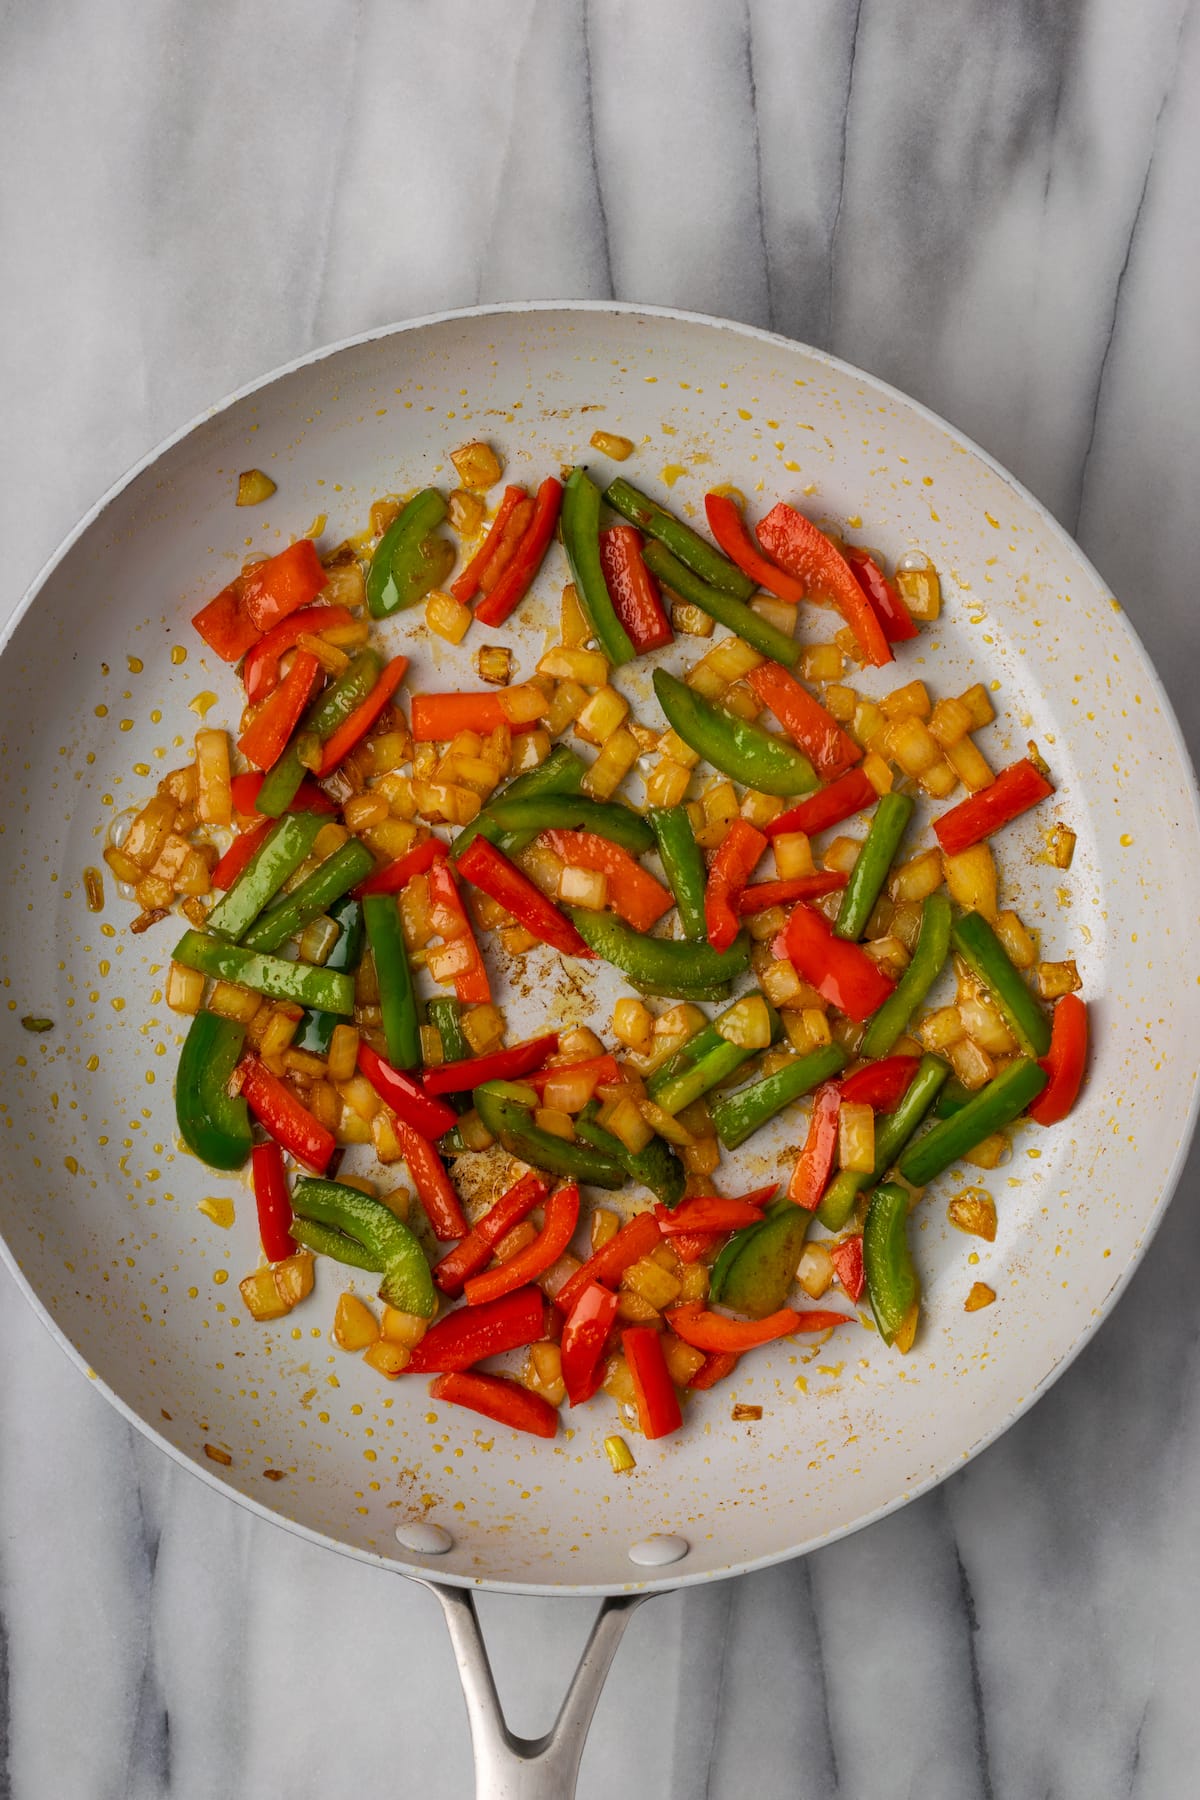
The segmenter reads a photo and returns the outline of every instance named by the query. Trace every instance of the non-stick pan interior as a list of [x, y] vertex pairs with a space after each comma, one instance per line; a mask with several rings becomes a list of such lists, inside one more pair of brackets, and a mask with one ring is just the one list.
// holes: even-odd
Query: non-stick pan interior
[[[1200, 1039], [1195, 962], [1200, 859], [1191, 775], [1164, 697], [1114, 598], [1037, 505], [947, 428], [880, 384], [807, 350], [740, 328], [616, 309], [544, 308], [451, 317], [358, 342], [293, 369], [198, 423], [102, 506], [48, 573], [0, 659], [1, 1048], [0, 1225], [14, 1264], [49, 1321], [114, 1399], [182, 1460], [277, 1519], [365, 1556], [518, 1587], [617, 1587], [661, 1578], [628, 1556], [648, 1536], [677, 1533], [690, 1549], [661, 1579], [700, 1579], [783, 1556], [853, 1527], [955, 1468], [1031, 1401], [1102, 1317], [1152, 1231], [1185, 1147]], [[187, 618], [256, 550], [272, 551], [318, 522], [323, 544], [362, 528], [372, 498], [452, 478], [448, 450], [483, 433], [503, 448], [513, 480], [532, 480], [588, 455], [598, 425], [637, 443], [628, 472], [694, 514], [712, 484], [736, 484], [756, 510], [788, 497], [894, 557], [920, 547], [941, 570], [947, 606], [912, 667], [938, 693], [994, 681], [999, 719], [985, 743], [995, 765], [1038, 743], [1060, 782], [1055, 805], [1004, 837], [1002, 879], [1051, 956], [1076, 955], [1094, 1013], [1096, 1052], [1086, 1099], [1066, 1127], [1018, 1134], [1010, 1162], [983, 1177], [1000, 1213], [996, 1243], [964, 1238], [947, 1223], [945, 1181], [922, 1204], [914, 1237], [928, 1313], [917, 1347], [902, 1360], [869, 1331], [848, 1328], [814, 1351], [791, 1343], [744, 1361], [736, 1381], [691, 1404], [685, 1431], [661, 1445], [633, 1439], [637, 1470], [615, 1477], [601, 1447], [615, 1420], [604, 1398], [577, 1412], [554, 1445], [522, 1439], [431, 1402], [421, 1379], [389, 1383], [329, 1341], [334, 1296], [350, 1276], [322, 1263], [313, 1300], [276, 1326], [248, 1319], [236, 1285], [258, 1259], [253, 1206], [240, 1180], [214, 1175], [178, 1147], [171, 1079], [181, 1030], [161, 997], [175, 921], [136, 937], [106, 871], [104, 912], [89, 912], [83, 886], [113, 820], [187, 755], [199, 722], [236, 722], [235, 681], [190, 632]], [[473, 633], [457, 652], [396, 620], [388, 638], [413, 656], [412, 686], [477, 686], [470, 660], [480, 640], [511, 642], [528, 674], [556, 617], [558, 549], [516, 632]], [[548, 951], [503, 995], [515, 1030], [608, 1016], [616, 987], [564, 971]], [[794, 1120], [737, 1156], [746, 1185], [783, 1170], [798, 1133]], [[261, 508], [234, 510], [235, 474], [253, 465], [269, 471], [279, 491]], [[1070, 876], [1048, 863], [1042, 827], [1061, 817], [1079, 836]], [[438, 1524], [454, 1546], [435, 1560], [398, 1546], [395, 1529]], [[223, 1230], [197, 1208], [214, 1195], [235, 1200], [236, 1222]], [[976, 1278], [996, 1288], [996, 1305], [967, 1315], [963, 1300]], [[625, 684], [641, 717], [655, 718], [642, 672]], [[854, 678], [872, 692], [896, 684], [886, 670]], [[759, 1421], [734, 1422], [734, 1400], [762, 1407]], [[21, 1028], [27, 1014], [54, 1020], [44, 1036]], [[816, 614], [801, 634], [828, 637], [828, 615]]]

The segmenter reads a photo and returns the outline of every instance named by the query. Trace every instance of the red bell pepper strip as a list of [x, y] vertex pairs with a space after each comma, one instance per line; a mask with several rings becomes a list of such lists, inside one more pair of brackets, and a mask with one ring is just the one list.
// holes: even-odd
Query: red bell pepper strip
[[865, 1284], [865, 1272], [862, 1234], [856, 1234], [842, 1240], [833, 1246], [830, 1253], [836, 1275], [843, 1289], [851, 1301], [856, 1302], [861, 1298]]
[[285, 617], [310, 604], [327, 584], [328, 576], [321, 564], [312, 540], [304, 536], [279, 554], [243, 572], [240, 599], [241, 610], [260, 634], [268, 632]]
[[617, 1314], [618, 1295], [592, 1281], [583, 1289], [563, 1325], [561, 1340], [561, 1368], [569, 1404], [573, 1406], [586, 1402], [599, 1389], [603, 1371], [603, 1352]]
[[857, 944], [836, 937], [827, 918], [803, 902], [795, 906], [783, 935], [784, 953], [800, 975], [830, 1003], [856, 1022], [863, 1022], [891, 995], [895, 985]]
[[214, 869], [210, 878], [211, 884], [216, 889], [227, 890], [248, 865], [277, 822], [273, 819], [264, 819], [261, 823], [235, 836], [230, 845]]
[[813, 836], [875, 804], [880, 796], [861, 769], [855, 768], [801, 801], [764, 826], [768, 837], [772, 839], [785, 833], [801, 831]]
[[848, 878], [844, 872], [836, 870], [821, 870], [809, 875], [786, 878], [754, 884], [743, 889], [736, 897], [734, 907], [739, 918], [753, 915], [776, 906], [788, 906], [799, 900], [815, 899], [845, 888]]
[[443, 1375], [431, 1382], [429, 1392], [434, 1400], [457, 1405], [473, 1411], [511, 1429], [547, 1439], [555, 1438], [559, 1422], [558, 1410], [544, 1398], [510, 1378], [476, 1372], [451, 1372]]
[[208, 646], [224, 661], [231, 664], [238, 662], [263, 635], [241, 608], [240, 599], [243, 584], [240, 576], [211, 600], [192, 617], [192, 625]]
[[773, 560], [804, 584], [808, 593], [817, 592], [832, 601], [843, 615], [869, 664], [881, 667], [893, 659], [893, 653], [876, 616], [842, 554], [818, 528], [796, 510], [781, 501], [759, 523], [755, 531], [760, 545]]
[[651, 1326], [633, 1326], [622, 1332], [622, 1345], [632, 1381], [640, 1426], [647, 1439], [656, 1439], [670, 1434], [682, 1426], [682, 1415], [677, 1394], [667, 1368], [659, 1331]]
[[704, 1259], [717, 1249], [723, 1242], [727, 1234], [719, 1232], [693, 1231], [679, 1234], [671, 1239], [671, 1247], [678, 1259], [684, 1263], [693, 1263]]
[[567, 1063], [553, 1064], [539, 1068], [521, 1078], [526, 1084], [535, 1088], [539, 1094], [543, 1093], [548, 1082], [560, 1076], [569, 1076], [582, 1074], [595, 1075], [595, 1088], [616, 1087], [623, 1084], [622, 1072], [612, 1053], [604, 1053], [595, 1057]]
[[647, 934], [675, 903], [672, 892], [640, 865], [626, 849], [599, 835], [585, 830], [554, 828], [541, 832], [541, 838], [567, 866], [603, 873], [607, 879], [608, 901], [613, 910], [636, 930]]
[[707, 1234], [722, 1234], [762, 1221], [762, 1207], [746, 1199], [708, 1195], [701, 1195], [686, 1199], [673, 1211], [663, 1205], [656, 1205], [654, 1210], [662, 1235], [669, 1239], [679, 1235], [700, 1232]]
[[701, 1391], [709, 1389], [732, 1374], [740, 1361], [740, 1355], [727, 1352], [713, 1352], [706, 1355], [705, 1361], [687, 1383], [690, 1390]]
[[492, 1301], [514, 1289], [535, 1281], [566, 1252], [578, 1223], [580, 1204], [578, 1187], [571, 1184], [557, 1189], [546, 1204], [544, 1226], [537, 1238], [505, 1263], [469, 1278], [464, 1289], [467, 1302], [472, 1307]]
[[462, 903], [455, 874], [447, 859], [438, 859], [432, 863], [429, 871], [430, 883], [431, 919], [444, 941], [464, 945], [470, 954], [470, 962], [453, 978], [456, 995], [460, 1002], [471, 1005], [490, 1003], [492, 997], [489, 978], [470, 920]]
[[805, 583], [767, 559], [754, 543], [736, 502], [726, 495], [710, 493], [705, 496], [705, 508], [709, 528], [718, 545], [736, 566], [766, 591], [787, 602], [797, 604], [806, 597]]
[[992, 784], [944, 813], [934, 823], [934, 831], [944, 852], [951, 855], [958, 854], [986, 838], [1055, 792], [1054, 788], [1032, 761], [1023, 759], [999, 772]]
[[418, 694], [413, 696], [410, 705], [410, 725], [414, 742], [444, 742], [467, 730], [483, 735], [506, 724], [515, 736], [536, 728], [537, 720], [514, 724], [506, 714], [500, 694], [495, 691], [480, 691], [471, 693]]
[[1083, 1076], [1088, 1047], [1088, 1006], [1077, 994], [1069, 993], [1058, 999], [1053, 1012], [1051, 1041], [1048, 1055], [1038, 1063], [1050, 1078], [1047, 1086], [1027, 1109], [1028, 1115], [1041, 1125], [1047, 1126], [1060, 1122], [1071, 1110], [1077, 1097]]
[[437, 861], [446, 857], [448, 853], [446, 845], [439, 839], [431, 837], [419, 843], [401, 857], [377, 870], [355, 889], [355, 895], [360, 898], [373, 894], [399, 893], [413, 877], [430, 869]]
[[[234, 810], [240, 817], [248, 819], [258, 818], [256, 804], [264, 779], [262, 773], [243, 773], [233, 776], [231, 784]], [[289, 812], [306, 811], [328, 814], [336, 813], [338, 808], [325, 792], [312, 781], [303, 780], [288, 807]]]
[[457, 862], [460, 874], [504, 908], [535, 937], [566, 955], [590, 959], [595, 955], [569, 920], [540, 891], [528, 878], [483, 836], [474, 838]]
[[496, 540], [490, 555], [480, 575], [479, 586], [484, 596], [489, 596], [495, 591], [517, 555], [519, 548], [532, 526], [534, 515], [534, 502], [526, 495], [517, 503]]
[[662, 603], [658, 586], [643, 560], [641, 535], [632, 525], [620, 524], [601, 532], [599, 538], [601, 567], [614, 611], [638, 654], [642, 654], [665, 646], [673, 641], [672, 625]]
[[840, 1080], [842, 1100], [870, 1105], [877, 1111], [890, 1112], [898, 1105], [909, 1087], [919, 1065], [919, 1058], [911, 1055], [894, 1055], [867, 1064]]
[[397, 1118], [425, 1138], [433, 1140], [453, 1128], [458, 1118], [452, 1108], [436, 1098], [412, 1076], [395, 1068], [365, 1040], [360, 1040], [358, 1051], [358, 1067], [384, 1103], [396, 1114]]
[[321, 674], [321, 666], [316, 657], [307, 651], [297, 651], [286, 679], [268, 697], [238, 739], [238, 748], [249, 762], [264, 771], [270, 769], [283, 753], [310, 699]]
[[768, 846], [768, 838], [741, 816], [734, 819], [709, 868], [704, 900], [706, 933], [710, 945], [717, 951], [727, 950], [733, 943], [741, 926], [735, 903]]
[[474, 556], [453, 582], [450, 589], [452, 595], [464, 604], [470, 602], [480, 588], [482, 575], [502, 542], [507, 525], [516, 507], [527, 498], [525, 488], [509, 484], [506, 488], [490, 529]]
[[819, 1332], [850, 1322], [845, 1314], [823, 1311], [798, 1311], [786, 1307], [757, 1321], [735, 1320], [708, 1310], [697, 1302], [673, 1308], [666, 1315], [672, 1330], [687, 1343], [706, 1352], [723, 1352], [739, 1354], [782, 1337], [799, 1332]]
[[256, 1058], [247, 1057], [239, 1065], [242, 1096], [257, 1119], [284, 1150], [316, 1174], [324, 1174], [337, 1146], [333, 1134], [305, 1108], [289, 1087], [277, 1078]]
[[897, 589], [874, 560], [862, 548], [847, 546], [845, 558], [869, 602], [889, 643], [908, 641], [918, 636], [918, 629]]
[[285, 653], [294, 648], [301, 635], [318, 635], [335, 627], [351, 625], [352, 614], [342, 606], [311, 606], [292, 613], [257, 642], [247, 653], [242, 671], [247, 701], [252, 704], [263, 700], [278, 686], [280, 678], [280, 660]]
[[296, 1245], [289, 1232], [293, 1216], [281, 1149], [274, 1140], [254, 1146], [251, 1155], [252, 1176], [261, 1244], [268, 1261], [273, 1263], [285, 1260], [295, 1252]]
[[321, 762], [316, 772], [318, 780], [327, 778], [353, 749], [370, 731], [396, 691], [408, 668], [408, 659], [404, 656], [396, 656], [385, 666], [376, 685], [369, 695], [333, 733], [323, 744]]
[[548, 477], [539, 487], [530, 524], [503, 572], [483, 601], [475, 609], [475, 618], [487, 626], [497, 626], [503, 623], [523, 599], [539, 570], [555, 530], [563, 496], [563, 486], [556, 478]]
[[820, 1203], [832, 1174], [837, 1144], [839, 1114], [842, 1095], [839, 1082], [831, 1081], [822, 1085], [814, 1097], [806, 1141], [796, 1161], [788, 1188], [788, 1199], [808, 1211], [814, 1211]]
[[468, 1235], [433, 1268], [434, 1283], [444, 1292], [453, 1296], [461, 1295], [466, 1279], [484, 1269], [491, 1259], [494, 1246], [535, 1207], [546, 1202], [547, 1191], [541, 1176], [529, 1170], [510, 1187], [476, 1223]]
[[836, 778], [862, 759], [863, 751], [830, 714], [785, 667], [767, 660], [748, 672], [746, 679], [760, 702], [773, 713], [794, 743], [808, 754], [818, 772], [826, 779]]
[[460, 1239], [467, 1235], [468, 1228], [459, 1199], [445, 1166], [434, 1144], [398, 1117], [395, 1121], [395, 1129], [405, 1161], [434, 1234], [441, 1241]]
[[615, 1285], [623, 1271], [645, 1256], [662, 1241], [659, 1224], [653, 1212], [643, 1212], [630, 1219], [612, 1239], [589, 1257], [554, 1297], [555, 1304], [563, 1314], [569, 1314], [583, 1289], [593, 1280], [606, 1285]]
[[433, 1325], [413, 1349], [408, 1372], [425, 1373], [465, 1370], [482, 1359], [530, 1344], [545, 1335], [546, 1299], [538, 1287], [528, 1286], [503, 1296], [487, 1306], [455, 1309]]
[[515, 1081], [523, 1079], [543, 1064], [557, 1049], [558, 1033], [552, 1032], [499, 1051], [427, 1068], [424, 1072], [422, 1082], [426, 1092], [432, 1095], [463, 1091], [493, 1080]]

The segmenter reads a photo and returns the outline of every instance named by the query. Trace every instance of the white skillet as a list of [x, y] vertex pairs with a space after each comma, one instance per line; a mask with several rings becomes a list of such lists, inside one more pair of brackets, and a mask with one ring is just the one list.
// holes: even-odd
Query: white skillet
[[[315, 1541], [437, 1585], [452, 1623], [489, 1795], [567, 1794], [600, 1683], [631, 1603], [654, 1590], [741, 1573], [829, 1542], [921, 1494], [1002, 1432], [1068, 1364], [1117, 1299], [1169, 1201], [1193, 1127], [1200, 1034], [1196, 960], [1200, 841], [1194, 780], [1168, 699], [1118, 604], [1072, 542], [1026, 491], [954, 430], [884, 384], [813, 350], [737, 325], [647, 308], [547, 304], [442, 315], [361, 338], [303, 359], [223, 403], [147, 458], [86, 517], [25, 596], [0, 657], [0, 837], [6, 877], [0, 904], [1, 1224], [6, 1259], [47, 1326], [122, 1413], [178, 1460], [257, 1511]], [[1011, 1162], [984, 1178], [1000, 1211], [995, 1245], [962, 1237], [945, 1220], [946, 1177], [923, 1203], [914, 1237], [927, 1307], [918, 1346], [903, 1360], [854, 1327], [812, 1352], [790, 1343], [747, 1360], [735, 1382], [690, 1407], [685, 1431], [657, 1446], [635, 1439], [636, 1473], [616, 1479], [600, 1448], [613, 1412], [598, 1399], [550, 1446], [430, 1404], [423, 1381], [384, 1382], [327, 1338], [340, 1272], [322, 1263], [315, 1298], [293, 1318], [263, 1328], [245, 1318], [236, 1282], [257, 1260], [252, 1206], [240, 1182], [210, 1173], [176, 1146], [171, 1083], [180, 1026], [159, 997], [174, 924], [134, 937], [108, 874], [103, 915], [86, 910], [82, 870], [99, 864], [109, 822], [187, 754], [198, 719], [236, 720], [234, 679], [202, 649], [186, 621], [253, 550], [275, 550], [322, 517], [325, 543], [361, 528], [373, 497], [452, 478], [447, 451], [474, 434], [502, 446], [511, 479], [531, 481], [589, 453], [598, 425], [636, 441], [629, 477], [694, 515], [708, 486], [734, 482], [757, 510], [786, 497], [894, 558], [920, 547], [942, 572], [945, 614], [895, 669], [853, 679], [875, 692], [919, 674], [937, 694], [996, 680], [998, 721], [981, 740], [995, 767], [1037, 742], [1060, 784], [1056, 804], [1003, 837], [1004, 886], [1052, 956], [1076, 955], [1092, 1011], [1096, 1044], [1085, 1099], [1065, 1127], [1018, 1133]], [[552, 1745], [524, 1746], [503, 1731], [469, 1600], [471, 1587], [611, 1596]], [[427, 640], [417, 614], [387, 626], [388, 642], [413, 645], [410, 686], [477, 686], [470, 660], [480, 641], [511, 641], [527, 674], [557, 613], [558, 547], [512, 633], [472, 631], [460, 651]], [[541, 952], [504, 1000], [516, 1034], [569, 1016], [606, 1018], [618, 986], [602, 978], [582, 1003]], [[738, 1155], [749, 1182], [785, 1166], [795, 1120]], [[1079, 836], [1069, 877], [1044, 861], [1041, 826], [1061, 817]], [[236, 472], [265, 468], [279, 491], [261, 508], [233, 509]], [[196, 1205], [221, 1194], [237, 1201], [236, 1225], [222, 1232]], [[973, 1279], [990, 1282], [998, 1303], [968, 1316], [962, 1304]], [[636, 714], [654, 720], [641, 668], [624, 682]], [[731, 1399], [763, 1406], [760, 1423], [732, 1424]], [[26, 1013], [56, 1021], [41, 1038], [20, 1028]], [[816, 612], [800, 633], [827, 638], [830, 617]]]

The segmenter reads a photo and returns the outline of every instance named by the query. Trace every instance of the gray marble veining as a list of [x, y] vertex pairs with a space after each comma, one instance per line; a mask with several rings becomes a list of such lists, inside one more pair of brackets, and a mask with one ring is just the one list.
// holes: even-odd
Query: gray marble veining
[[[0, 14], [0, 395], [3, 611], [79, 514], [133, 459], [224, 391], [322, 341], [437, 308], [508, 298], [614, 296], [730, 315], [823, 345], [893, 381], [970, 433], [1045, 499], [1106, 573], [1157, 660], [1194, 746], [1200, 733], [1193, 545], [1200, 254], [1200, 15], [1178, 0], [541, 0], [190, 5], [17, 0]], [[1199, 1790], [1200, 1564], [1192, 1497], [1200, 1483], [1197, 1163], [1118, 1312], [1040, 1406], [945, 1488], [867, 1532], [794, 1565], [646, 1606], [635, 1618], [596, 1719], [580, 1791], [639, 1800], [758, 1799], [1181, 1800]], [[471, 1791], [464, 1714], [440, 1620], [427, 1594], [266, 1527], [175, 1469], [102, 1402], [61, 1356], [3, 1276], [0, 1318], [0, 1796], [28, 1800], [206, 1800], [410, 1790], [447, 1800]], [[490, 1599], [481, 1605], [516, 1728], [542, 1729], [591, 1618], [585, 1603]]]

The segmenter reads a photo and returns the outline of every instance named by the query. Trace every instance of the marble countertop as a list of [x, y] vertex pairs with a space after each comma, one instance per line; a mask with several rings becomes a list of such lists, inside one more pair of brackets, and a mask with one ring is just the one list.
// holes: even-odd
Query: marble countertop
[[[0, 296], [0, 617], [92, 499], [154, 443], [229, 389], [321, 342], [434, 309], [522, 297], [616, 297], [730, 315], [832, 349], [925, 401], [983, 444], [1045, 500], [1104, 572], [1158, 663], [1195, 751], [1200, 738], [1193, 517], [1200, 304], [1200, 10], [1182, 0], [1027, 5], [1018, 0], [545, 0], [188, 5], [179, 0], [80, 7], [24, 2], [0, 19], [0, 203], [6, 253]], [[1200, 1560], [1192, 1500], [1200, 1480], [1195, 1158], [1164, 1226], [1116, 1313], [1038, 1407], [962, 1473], [900, 1514], [803, 1562], [648, 1604], [635, 1617], [596, 1718], [579, 1791], [641, 1800], [785, 1800], [1179, 1798], [1197, 1787]], [[419, 1786], [426, 1800], [456, 1800], [472, 1791], [465, 1715], [441, 1618], [427, 1593], [269, 1528], [167, 1462], [81, 1380], [0, 1271], [0, 1796], [23, 1800], [290, 1800]], [[593, 1613], [586, 1602], [487, 1598], [480, 1604], [516, 1728], [544, 1729]]]

